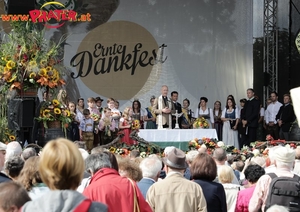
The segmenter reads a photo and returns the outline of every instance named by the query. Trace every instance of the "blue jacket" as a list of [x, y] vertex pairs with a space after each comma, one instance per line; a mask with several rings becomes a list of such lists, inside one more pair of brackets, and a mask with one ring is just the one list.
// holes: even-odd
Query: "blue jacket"
[[143, 195], [146, 200], [146, 195], [148, 190], [155, 182], [155, 181], [149, 178], [143, 178], [142, 180], [137, 183], [138, 188], [139, 188]]

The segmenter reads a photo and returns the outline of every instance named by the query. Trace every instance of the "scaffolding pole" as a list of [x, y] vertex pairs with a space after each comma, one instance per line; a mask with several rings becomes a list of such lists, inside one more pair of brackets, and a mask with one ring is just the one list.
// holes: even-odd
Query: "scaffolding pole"
[[277, 18], [278, 10], [278, 0], [264, 0], [264, 71], [264, 77], [265, 77], [264, 81], [267, 82], [264, 86], [263, 96], [265, 101], [267, 99], [272, 91], [278, 91], [278, 34], [278, 28], [277, 24], [278, 22]]

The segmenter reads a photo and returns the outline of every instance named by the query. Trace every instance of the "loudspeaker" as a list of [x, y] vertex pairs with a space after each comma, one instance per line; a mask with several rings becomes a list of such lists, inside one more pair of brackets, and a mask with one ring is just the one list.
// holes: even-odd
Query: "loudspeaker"
[[5, 10], [7, 14], [18, 15], [25, 15], [29, 14], [29, 11], [35, 9], [35, 0], [5, 0], [4, 3]]
[[35, 99], [33, 98], [26, 98], [20, 99], [22, 98], [17, 98], [9, 101], [7, 113], [8, 115], [8, 128], [12, 130], [20, 130], [20, 128], [29, 127], [33, 127], [35, 115]]

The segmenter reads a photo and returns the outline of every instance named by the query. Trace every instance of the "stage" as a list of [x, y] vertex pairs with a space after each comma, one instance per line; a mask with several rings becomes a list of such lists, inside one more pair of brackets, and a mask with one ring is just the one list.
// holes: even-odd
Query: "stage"
[[139, 136], [147, 141], [158, 145], [162, 148], [164, 148], [168, 146], [174, 146], [183, 150], [188, 150], [188, 142], [195, 138], [199, 138], [200, 139], [204, 137], [209, 138], [213, 138], [218, 139], [217, 134], [215, 129], [165, 129], [161, 130], [145, 129], [143, 130], [141, 129], [138, 134]]

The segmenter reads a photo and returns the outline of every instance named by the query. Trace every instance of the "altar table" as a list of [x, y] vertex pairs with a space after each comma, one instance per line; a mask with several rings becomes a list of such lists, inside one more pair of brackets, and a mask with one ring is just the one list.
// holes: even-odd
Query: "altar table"
[[150, 129], [140, 129], [138, 135], [142, 138], [149, 142], [159, 145], [162, 149], [168, 146], [174, 146], [183, 150], [188, 150], [188, 142], [195, 138], [196, 138], [200, 139], [204, 137], [209, 138], [213, 138], [218, 139], [216, 130], [214, 129], [164, 129], [160, 130]]

